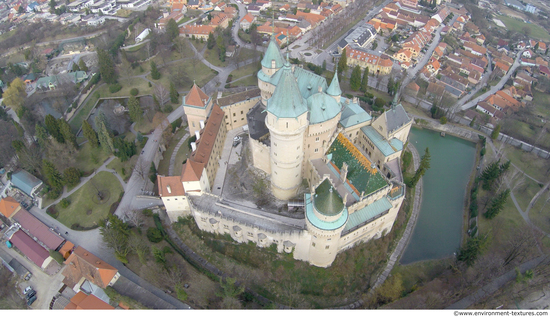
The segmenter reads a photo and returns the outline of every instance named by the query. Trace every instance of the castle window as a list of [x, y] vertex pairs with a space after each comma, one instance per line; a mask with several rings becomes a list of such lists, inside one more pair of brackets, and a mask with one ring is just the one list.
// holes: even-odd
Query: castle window
[[315, 247], [316, 246], [315, 242], [312, 242], [312, 246]]
[[248, 237], [253, 237], [253, 233], [249, 232], [247, 234]]
[[317, 153], [318, 153], [319, 149], [317, 147], [314, 152]]
[[241, 121], [244, 121], [244, 118], [241, 118]]
[[205, 217], [201, 217], [201, 221], [206, 222], [207, 218]]
[[243, 114], [243, 111], [241, 109], [241, 114]]
[[318, 137], [317, 136], [315, 141], [318, 142], [320, 141], [320, 138]]
[[327, 245], [326, 244], [325, 249], [329, 249], [329, 245]]

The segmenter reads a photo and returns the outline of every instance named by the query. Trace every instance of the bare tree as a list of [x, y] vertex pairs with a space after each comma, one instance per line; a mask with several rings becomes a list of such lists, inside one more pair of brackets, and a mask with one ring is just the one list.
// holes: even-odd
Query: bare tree
[[158, 85], [155, 85], [154, 90], [153, 92], [157, 99], [160, 105], [161, 106], [162, 106], [167, 103], [170, 98], [169, 93], [169, 91], [161, 85], [160, 84], [156, 84]]
[[122, 211], [123, 218], [124, 218], [126, 222], [138, 228], [142, 226], [144, 222], [144, 218], [143, 213], [139, 210], [132, 209], [128, 208], [126, 208], [126, 209]]
[[140, 157], [138, 161], [137, 161], [134, 169], [138, 176], [140, 176], [143, 180], [147, 178], [149, 173], [150, 166], [149, 165], [144, 159]]

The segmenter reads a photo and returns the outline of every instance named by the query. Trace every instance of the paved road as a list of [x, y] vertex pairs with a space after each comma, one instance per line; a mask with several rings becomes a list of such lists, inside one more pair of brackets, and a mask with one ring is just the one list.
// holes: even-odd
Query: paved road
[[[488, 60], [488, 64], [484, 74], [483, 75], [480, 81], [473, 90], [470, 91], [470, 93], [464, 96], [458, 100], [453, 109], [457, 109], [460, 105], [461, 106], [469, 100], [481, 89], [486, 86], [487, 83], [492, 73], [492, 62], [491, 55], [487, 52], [486, 56]], [[478, 97], [477, 96], [476, 101], [482, 100]]]
[[460, 106], [460, 110], [465, 110], [473, 107], [477, 105], [477, 100], [483, 100], [493, 94], [500, 90], [515, 71], [516, 69], [520, 64], [520, 59], [523, 52], [523, 50], [518, 53], [518, 54], [514, 63], [510, 69], [509, 70], [507, 74], [502, 77], [498, 84], [494, 86], [488, 91], [477, 98]]

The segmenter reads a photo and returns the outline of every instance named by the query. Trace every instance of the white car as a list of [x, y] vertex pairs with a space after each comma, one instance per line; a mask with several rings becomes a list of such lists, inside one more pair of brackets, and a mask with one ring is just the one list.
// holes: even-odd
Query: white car
[[24, 296], [25, 295], [33, 290], [31, 286], [28, 286], [28, 288], [27, 286], [23, 292]]

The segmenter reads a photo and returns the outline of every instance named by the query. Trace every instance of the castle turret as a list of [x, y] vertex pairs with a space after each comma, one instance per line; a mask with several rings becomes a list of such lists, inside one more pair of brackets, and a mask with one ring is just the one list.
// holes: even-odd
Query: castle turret
[[291, 70], [290, 64], [287, 62], [280, 71], [281, 73], [279, 83], [272, 96], [267, 102], [267, 115], [265, 120], [266, 126], [270, 132], [270, 150], [271, 184], [273, 194], [280, 199], [287, 200], [295, 196], [302, 180], [302, 165], [304, 153], [303, 147], [305, 131], [308, 125], [307, 115], [308, 111], [307, 103], [300, 93], [296, 80]]
[[331, 96], [339, 103], [342, 92], [339, 85], [339, 82], [337, 73], [335, 72], [332, 80], [330, 85], [327, 90], [326, 93]]
[[317, 187], [314, 193], [305, 195], [306, 217], [307, 230], [312, 236], [309, 252], [309, 262], [314, 265], [322, 267], [327, 267], [333, 262], [338, 252], [340, 237], [343, 230], [348, 219], [348, 212], [342, 198], [334, 188], [327, 177]]
[[272, 76], [280, 70], [283, 66], [285, 62], [283, 57], [273, 37], [272, 37], [264, 56], [261, 62], [262, 68], [258, 73], [258, 86], [261, 91], [262, 101], [264, 105], [271, 96], [273, 92]]

